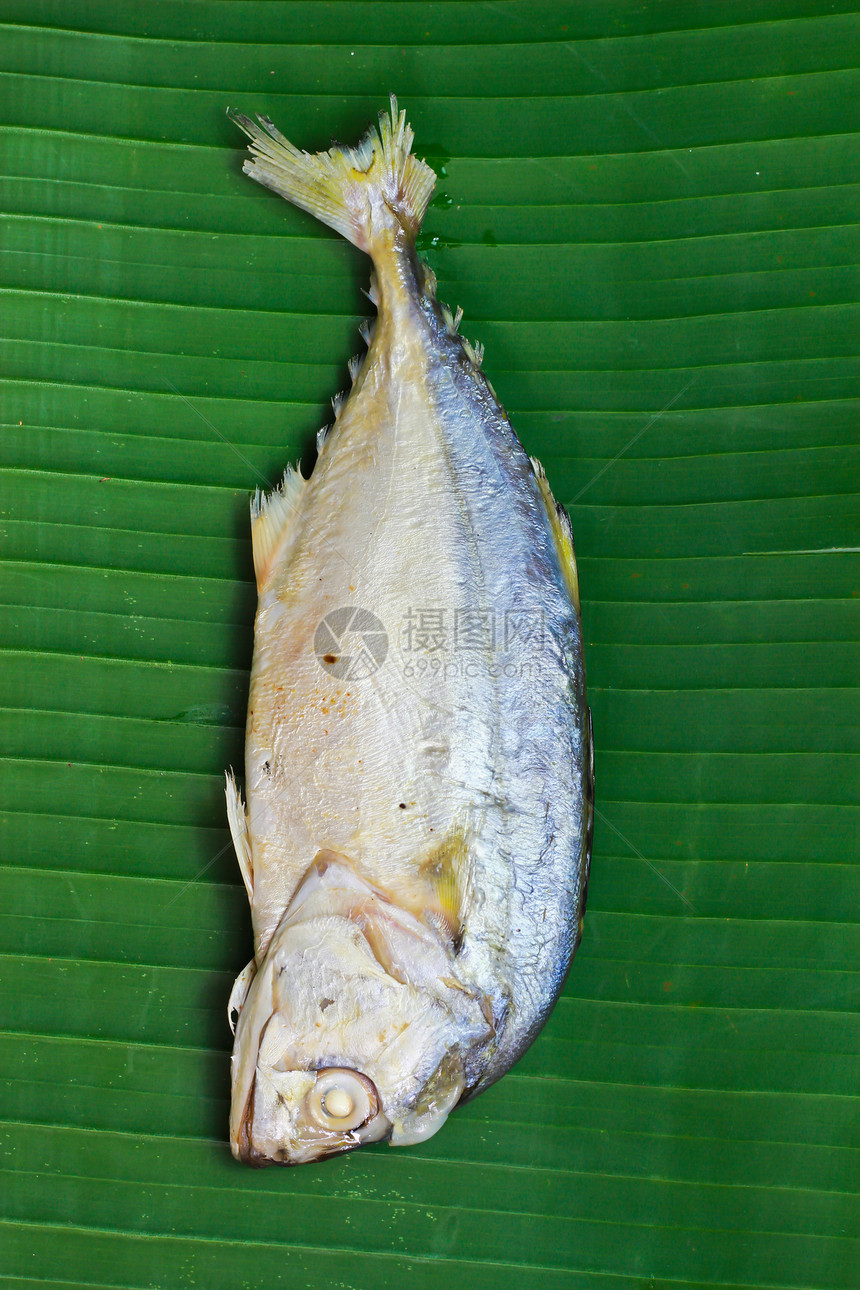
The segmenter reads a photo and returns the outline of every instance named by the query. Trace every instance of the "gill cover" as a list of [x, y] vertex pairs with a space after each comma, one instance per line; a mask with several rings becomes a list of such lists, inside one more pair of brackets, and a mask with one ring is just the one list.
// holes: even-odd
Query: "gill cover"
[[342, 855], [319, 852], [291, 901], [243, 998], [244, 980], [232, 999], [240, 1007], [232, 1065], [231, 1143], [234, 1156], [255, 1163], [302, 1163], [387, 1137], [393, 1145], [407, 1145], [428, 1138], [440, 1128], [466, 1088], [464, 1056], [493, 1036], [480, 997], [457, 979], [451, 950], [436, 930], [394, 904], [361, 877]]

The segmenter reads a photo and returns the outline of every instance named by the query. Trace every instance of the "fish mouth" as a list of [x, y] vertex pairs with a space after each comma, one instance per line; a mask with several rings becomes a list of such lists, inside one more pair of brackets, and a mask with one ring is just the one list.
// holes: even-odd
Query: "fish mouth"
[[[382, 1112], [379, 1094], [374, 1082], [361, 1072], [346, 1067], [325, 1067], [315, 1071], [283, 1073], [292, 1086], [287, 1095], [275, 1085], [276, 1107], [283, 1112], [283, 1117], [273, 1123], [271, 1089], [262, 1090], [261, 1106], [257, 1108], [257, 1090], [262, 1075], [257, 1069], [241, 1118], [231, 1142], [234, 1156], [244, 1163], [258, 1167], [303, 1164], [354, 1149], [367, 1142], [378, 1141], [391, 1134], [391, 1124]], [[256, 1117], [261, 1120], [259, 1130], [255, 1131]], [[288, 1121], [291, 1132], [284, 1133]]]
[[467, 1086], [465, 1058], [469, 1046], [487, 1043], [494, 1032], [480, 996], [457, 980], [450, 949], [441, 936], [362, 879], [345, 858], [320, 852], [270, 938], [248, 989], [242, 978], [230, 1001], [238, 1016], [233, 1054], [230, 1138], [234, 1157], [251, 1165], [306, 1163], [387, 1138], [394, 1146], [423, 1141], [439, 1129]]

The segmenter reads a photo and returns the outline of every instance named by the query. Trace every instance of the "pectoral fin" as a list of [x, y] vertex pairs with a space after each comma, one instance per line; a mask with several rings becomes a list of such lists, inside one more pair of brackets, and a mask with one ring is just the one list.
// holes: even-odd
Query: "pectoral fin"
[[469, 850], [465, 830], [460, 824], [455, 824], [447, 834], [420, 863], [419, 871], [433, 895], [425, 901], [424, 920], [435, 926], [445, 939], [450, 940], [456, 951], [462, 934], [462, 912], [469, 879]]

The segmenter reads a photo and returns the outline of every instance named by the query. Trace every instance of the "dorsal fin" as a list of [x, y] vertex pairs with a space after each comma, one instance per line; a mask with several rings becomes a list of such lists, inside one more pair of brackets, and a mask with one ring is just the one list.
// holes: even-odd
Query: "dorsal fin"
[[307, 482], [297, 469], [287, 468], [280, 486], [268, 495], [258, 490], [251, 504], [253, 557], [258, 590], [262, 589], [273, 562], [287, 535], [292, 532], [298, 509], [298, 501]]
[[546, 511], [559, 562], [566, 586], [576, 611], [580, 613], [580, 601], [578, 575], [574, 551], [573, 535], [570, 519], [565, 509], [556, 502], [551, 491], [543, 466], [536, 458], [530, 458], [536, 480]]
[[586, 720], [584, 730], [584, 763], [585, 775], [583, 808], [585, 815], [585, 826], [580, 857], [580, 871], [582, 875], [574, 953], [582, 938], [592, 851], [595, 804], [594, 754], [593, 729], [591, 711], [590, 706], [586, 710]]

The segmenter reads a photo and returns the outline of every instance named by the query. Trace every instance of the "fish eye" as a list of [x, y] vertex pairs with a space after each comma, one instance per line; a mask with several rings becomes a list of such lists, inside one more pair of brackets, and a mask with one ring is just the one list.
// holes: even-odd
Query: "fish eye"
[[319, 1127], [332, 1131], [350, 1131], [362, 1126], [378, 1112], [378, 1096], [372, 1081], [354, 1071], [342, 1068], [327, 1068], [319, 1072], [314, 1085], [307, 1095], [306, 1104], [310, 1116]]

